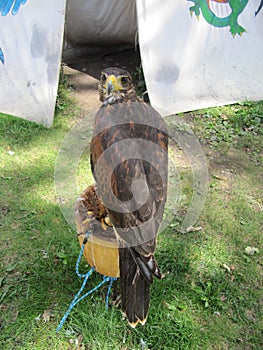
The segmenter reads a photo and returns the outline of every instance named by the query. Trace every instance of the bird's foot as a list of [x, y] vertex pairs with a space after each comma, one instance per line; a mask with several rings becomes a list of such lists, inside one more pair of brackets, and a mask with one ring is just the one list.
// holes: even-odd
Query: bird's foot
[[113, 226], [109, 217], [107, 215], [104, 219], [105, 224], [112, 227]]

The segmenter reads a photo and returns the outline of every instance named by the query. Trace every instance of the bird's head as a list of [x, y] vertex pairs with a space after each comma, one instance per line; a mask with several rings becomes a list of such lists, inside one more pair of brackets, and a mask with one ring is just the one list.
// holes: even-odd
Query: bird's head
[[105, 69], [101, 72], [101, 76], [98, 88], [99, 88], [99, 92], [100, 100], [105, 104], [112, 104], [120, 102], [126, 100], [130, 99], [130, 96], [136, 95], [132, 82], [132, 78], [130, 74], [126, 70], [115, 67], [110, 67]]

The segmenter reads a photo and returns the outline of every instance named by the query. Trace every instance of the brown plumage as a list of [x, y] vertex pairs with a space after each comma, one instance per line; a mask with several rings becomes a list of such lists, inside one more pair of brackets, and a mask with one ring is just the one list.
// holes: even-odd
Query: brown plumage
[[154, 255], [157, 233], [162, 217], [166, 199], [167, 183], [167, 156], [168, 138], [165, 125], [159, 114], [150, 106], [137, 97], [130, 74], [124, 70], [117, 68], [107, 68], [102, 73], [99, 85], [99, 93], [102, 106], [95, 116], [94, 131], [90, 151], [92, 171], [97, 185], [99, 196], [105, 206], [119, 241], [119, 258], [122, 308], [130, 324], [134, 327], [139, 323], [144, 324], [148, 313], [150, 298], [150, 286], [153, 281], [153, 277], [162, 278]]

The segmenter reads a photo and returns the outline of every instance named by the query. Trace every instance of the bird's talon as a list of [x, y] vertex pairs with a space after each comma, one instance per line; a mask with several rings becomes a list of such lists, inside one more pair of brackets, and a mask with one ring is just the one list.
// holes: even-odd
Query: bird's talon
[[109, 217], [107, 215], [104, 219], [105, 224], [112, 227], [113, 226]]
[[108, 230], [107, 229], [107, 226], [104, 221], [105, 220], [101, 220], [101, 226], [104, 231]]
[[88, 224], [91, 219], [92, 218], [89, 218], [85, 219], [82, 223], [82, 225], [84, 225]]

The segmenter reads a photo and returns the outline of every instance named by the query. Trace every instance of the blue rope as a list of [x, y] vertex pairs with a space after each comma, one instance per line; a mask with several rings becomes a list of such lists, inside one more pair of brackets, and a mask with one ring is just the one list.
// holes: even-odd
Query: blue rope
[[111, 277], [109, 277], [109, 284], [107, 293], [106, 298], [106, 309], [108, 312], [108, 305], [110, 293], [112, 287], [113, 281], [117, 280], [117, 278]]
[[86, 274], [81, 274], [79, 271], [79, 267], [81, 259], [83, 255], [84, 249], [90, 233], [87, 231], [82, 245], [80, 251], [76, 264], [76, 274], [77, 274], [79, 278], [84, 278], [82, 285], [80, 289], [74, 298], [65, 314], [64, 315], [59, 325], [56, 330], [56, 332], [59, 332], [63, 326], [67, 318], [74, 307], [82, 300], [97, 290], [103, 285], [108, 282], [109, 282], [109, 284], [106, 297], [106, 310], [108, 310], [108, 304], [110, 292], [112, 287], [113, 281], [117, 280], [117, 278], [111, 277], [103, 276], [103, 280], [95, 287], [80, 297], [80, 296], [84, 289], [89, 278], [96, 268], [92, 267]]

